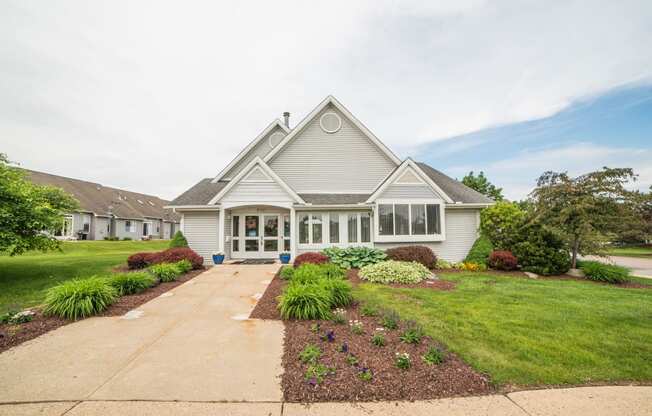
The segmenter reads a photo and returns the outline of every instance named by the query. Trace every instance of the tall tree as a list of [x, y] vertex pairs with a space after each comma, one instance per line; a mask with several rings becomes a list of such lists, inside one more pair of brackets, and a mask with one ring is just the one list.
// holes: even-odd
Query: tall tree
[[29, 181], [25, 176], [25, 172], [11, 165], [5, 154], [0, 153], [0, 252], [6, 252], [10, 255], [21, 254], [29, 250], [51, 250], [59, 247], [59, 242], [47, 232], [61, 227], [64, 213], [75, 210], [79, 204], [74, 198], [59, 188], [37, 185]]
[[632, 207], [636, 202], [636, 193], [626, 190], [626, 184], [637, 179], [631, 168], [609, 168], [605, 167], [601, 170], [592, 172], [573, 178], [566, 173], [546, 172], [537, 180], [537, 187], [529, 194], [533, 204], [534, 218], [559, 230], [567, 241], [571, 254], [571, 267], [576, 268], [578, 254], [601, 254], [603, 245], [609, 234], [617, 231], [624, 218], [635, 215]]
[[471, 171], [462, 179], [462, 183], [471, 188], [495, 200], [496, 201], [500, 201], [504, 199], [502, 192], [502, 188], [499, 188], [492, 184], [485, 176], [482, 170], [476, 177], [473, 171]]

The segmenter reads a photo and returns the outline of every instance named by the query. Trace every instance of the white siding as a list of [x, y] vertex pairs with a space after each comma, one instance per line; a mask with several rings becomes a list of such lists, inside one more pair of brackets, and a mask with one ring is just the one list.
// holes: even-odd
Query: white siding
[[265, 182], [255, 183], [239, 182], [229, 192], [220, 199], [219, 203], [230, 202], [253, 202], [257, 203], [293, 201], [291, 196], [279, 185], [275, 182]]
[[110, 222], [110, 219], [105, 217], [95, 217], [94, 220], [95, 221], [94, 228], [94, 240], [102, 240], [106, 237], [110, 237], [109, 232], [107, 232], [107, 227]]
[[376, 243], [376, 248], [385, 249], [393, 247], [418, 244], [427, 246], [433, 249], [438, 258], [453, 262], [458, 262], [464, 259], [478, 236], [478, 209], [445, 209], [446, 235], [446, 240], [441, 242], [423, 243]]
[[[352, 123], [333, 107], [329, 105], [267, 164], [298, 193], [329, 192], [371, 193], [388, 174], [395, 168], [395, 164]], [[342, 128], [337, 132], [329, 135], [320, 129], [319, 120], [322, 114], [330, 111], [338, 113], [342, 120]]]
[[208, 265], [212, 264], [212, 254], [219, 250], [219, 236], [218, 221], [219, 213], [215, 211], [209, 212], [184, 212], [184, 235], [188, 241], [189, 247], [195, 251], [205, 259], [205, 264]]
[[272, 149], [270, 146], [269, 138], [273, 133], [281, 132], [284, 136], [287, 133], [277, 126], [273, 129], [249, 151], [250, 152], [246, 155], [235, 165], [226, 173], [224, 177], [230, 179], [234, 177], [257, 156], [264, 158]]
[[443, 199], [440, 195], [430, 188], [427, 184], [419, 185], [403, 185], [394, 183], [386, 188], [386, 190], [378, 197], [381, 199], [411, 199], [428, 198]]

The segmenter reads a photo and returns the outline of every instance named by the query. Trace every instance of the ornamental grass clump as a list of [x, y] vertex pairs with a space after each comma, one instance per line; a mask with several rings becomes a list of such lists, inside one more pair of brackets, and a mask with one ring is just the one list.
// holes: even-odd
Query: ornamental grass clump
[[291, 280], [293, 283], [304, 284], [309, 284], [318, 282], [323, 276], [322, 269], [320, 265], [308, 263], [305, 263], [300, 266], [295, 268], [291, 275]]
[[278, 308], [281, 314], [284, 319], [301, 319], [305, 320], [320, 319], [330, 319], [331, 315], [331, 295], [323, 286], [316, 284], [299, 284], [292, 282], [285, 288], [284, 292], [279, 298]]
[[584, 273], [587, 279], [595, 281], [617, 284], [628, 282], [630, 279], [630, 270], [621, 266], [606, 264], [595, 261], [579, 261], [579, 267]]
[[129, 295], [139, 293], [153, 286], [157, 283], [157, 278], [148, 272], [129, 272], [125, 273], [120, 273], [110, 276], [108, 280], [109, 285], [116, 289], [118, 296]]
[[281, 270], [280, 271], [280, 277], [285, 280], [289, 280], [292, 279], [294, 272], [296, 269], [291, 266], [283, 266]]
[[330, 295], [330, 304], [331, 308], [338, 308], [348, 306], [353, 302], [352, 288], [351, 284], [347, 281], [336, 279], [322, 279], [319, 283]]
[[163, 282], [170, 282], [176, 280], [177, 277], [181, 275], [181, 271], [176, 264], [168, 263], [163, 263], [150, 266], [148, 270], [154, 275], [159, 278]]
[[442, 363], [444, 359], [444, 354], [438, 347], [430, 346], [426, 354], [422, 356], [423, 362], [429, 365], [433, 365]]
[[75, 279], [64, 282], [49, 289], [46, 294], [44, 312], [47, 315], [55, 315], [66, 319], [75, 320], [94, 315], [103, 311], [117, 299], [118, 294], [115, 288], [109, 285], [106, 278], [94, 276], [83, 279]]
[[410, 284], [419, 283], [432, 274], [426, 267], [419, 263], [413, 262], [405, 262], [390, 260], [363, 267], [359, 273], [361, 279], [374, 283], [391, 283]]

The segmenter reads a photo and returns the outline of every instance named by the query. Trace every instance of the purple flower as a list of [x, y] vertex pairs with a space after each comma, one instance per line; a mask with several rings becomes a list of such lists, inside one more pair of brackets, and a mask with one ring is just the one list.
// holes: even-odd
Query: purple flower
[[334, 331], [332, 330], [330, 330], [326, 335], [327, 338], [329, 342], [333, 342], [335, 339]]
[[312, 386], [316, 386], [317, 384], [317, 379], [313, 377], [314, 378], [312, 378], [307, 382]]
[[348, 345], [347, 343], [343, 343], [341, 347], [341, 351], [345, 353], [348, 352], [349, 348], [348, 349]]

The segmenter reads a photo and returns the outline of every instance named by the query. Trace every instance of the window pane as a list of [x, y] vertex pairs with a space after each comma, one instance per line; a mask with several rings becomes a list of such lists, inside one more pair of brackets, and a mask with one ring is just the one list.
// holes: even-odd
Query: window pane
[[245, 237], [257, 237], [259, 236], [258, 232], [259, 228], [259, 216], [245, 216]]
[[425, 214], [425, 206], [420, 204], [416, 205], [411, 205], [412, 235], [423, 235], [426, 233]]
[[356, 243], [358, 242], [357, 233], [357, 222], [358, 214], [356, 213], [350, 213], [352, 214], [348, 214], [348, 242], [351, 243]]
[[395, 204], [395, 235], [409, 235], [409, 204]]
[[276, 239], [272, 240], [265, 240], [264, 243], [264, 251], [269, 251], [273, 252], [278, 251], [278, 240]]
[[239, 216], [233, 216], [232, 219], [232, 235], [235, 237], [239, 236]]
[[284, 251], [289, 252], [290, 250], [290, 239], [284, 239]]
[[440, 205], [436, 204], [430, 204], [426, 206], [427, 218], [427, 234], [441, 234], [440, 213]]
[[308, 244], [309, 242], [309, 216], [306, 214], [300, 216], [299, 227], [299, 243], [304, 244]]
[[249, 252], [253, 252], [258, 251], [259, 245], [258, 239], [246, 239], [245, 242], [245, 251]]
[[317, 244], [322, 243], [322, 214], [312, 214], [312, 243]]
[[379, 222], [378, 226], [380, 235], [393, 235], [394, 233], [393, 205], [389, 204], [379, 204]]
[[290, 237], [290, 217], [289, 215], [285, 215], [283, 216], [284, 228], [284, 236], [286, 237]]
[[238, 252], [239, 250], [239, 240], [237, 239], [233, 239], [232, 242], [232, 251], [234, 252]]
[[329, 229], [330, 243], [339, 243], [339, 213], [334, 212], [329, 214]]
[[370, 242], [370, 235], [371, 231], [370, 220], [370, 213], [361, 213], [360, 217], [361, 225], [361, 242], [365, 243], [366, 242]]
[[278, 215], [273, 215], [271, 216], [264, 216], [264, 237], [278, 237]]

